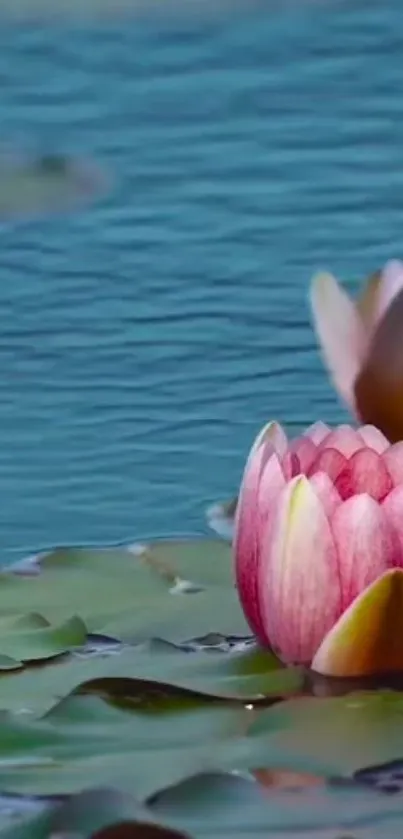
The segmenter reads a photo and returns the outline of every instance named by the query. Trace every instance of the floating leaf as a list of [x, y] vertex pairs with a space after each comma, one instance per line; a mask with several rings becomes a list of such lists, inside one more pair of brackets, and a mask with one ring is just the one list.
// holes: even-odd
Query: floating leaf
[[[14, 615], [0, 616], [0, 653], [3, 658], [4, 664], [2, 669], [13, 669], [18, 666], [20, 662], [51, 658], [79, 647], [86, 643], [87, 633], [85, 625], [79, 617], [72, 617], [59, 624], [52, 625], [38, 613], [29, 613], [25, 615]], [[6, 661], [10, 659], [10, 666]]]
[[[206, 767], [214, 767], [226, 762], [227, 741], [241, 738], [249, 723], [249, 713], [242, 706], [219, 703], [201, 706], [196, 702], [184, 703], [160, 700], [149, 705], [140, 698], [136, 708], [115, 707], [94, 696], [73, 696], [58, 705], [42, 720], [28, 719], [24, 721], [7, 714], [0, 718], [0, 787], [3, 791], [33, 794], [67, 794], [76, 793], [94, 786], [116, 786], [142, 799], [160, 788], [184, 778]], [[29, 753], [31, 763], [24, 764], [24, 754]]]
[[401, 803], [375, 793], [372, 798], [357, 785], [340, 785], [315, 787], [305, 791], [287, 791], [265, 790], [257, 784], [233, 774], [203, 773], [182, 782], [153, 796], [149, 803], [152, 812], [197, 837], [232, 837], [272, 839], [295, 839], [299, 836], [304, 839], [349, 839], [360, 835], [355, 832], [357, 827], [365, 826], [365, 830], [375, 822], [380, 836], [395, 839], [395, 832], [387, 832], [389, 823], [393, 824], [395, 816], [402, 817], [403, 811]]
[[124, 823], [133, 825], [137, 822], [145, 823], [154, 821], [149, 810], [138, 802], [131, 795], [112, 788], [96, 788], [74, 795], [56, 809], [51, 820], [51, 834], [76, 834], [82, 836], [90, 836], [97, 831]]
[[0, 707], [21, 711], [26, 709], [36, 714], [49, 709], [62, 698], [83, 685], [85, 690], [90, 690], [91, 682], [95, 682], [93, 689], [109, 695], [122, 695], [122, 681], [131, 696], [140, 696], [163, 690], [167, 693], [174, 688], [195, 693], [205, 697], [235, 700], [247, 703], [256, 703], [266, 699], [294, 693], [300, 690], [304, 680], [304, 672], [299, 668], [284, 668], [271, 653], [262, 650], [251, 649], [225, 654], [214, 650], [189, 653], [157, 638], [139, 646], [124, 645], [120, 649], [114, 645], [101, 647], [98, 654], [90, 654], [81, 651], [68, 657], [50, 662], [45, 667], [29, 669], [11, 674], [5, 679], [0, 679]]
[[[41, 574], [28, 577], [8, 572], [0, 575], [0, 612], [39, 612], [52, 622], [64, 620], [77, 613], [84, 621], [90, 632], [100, 632], [125, 640], [141, 642], [157, 635], [171, 641], [185, 641], [214, 631], [223, 635], [244, 636], [250, 631], [241, 610], [232, 580], [231, 553], [229, 547], [219, 540], [204, 540], [161, 542], [144, 548], [140, 546], [107, 550], [59, 549], [41, 558]], [[192, 593], [172, 595], [179, 580], [185, 580], [193, 584]]]
[[0, 794], [0, 836], [4, 839], [49, 839], [49, 815], [56, 805], [45, 798], [14, 795]]
[[0, 671], [4, 671], [20, 669], [23, 665], [21, 661], [16, 660], [6, 655], [0, 655]]
[[[314, 678], [301, 668], [284, 668], [270, 651], [261, 649], [250, 636], [234, 589], [230, 546], [219, 540], [181, 540], [103, 550], [59, 549], [41, 557], [30, 577], [8, 571], [0, 574], [0, 670], [0, 717], [0, 788], [6, 796], [43, 796], [47, 806], [41, 813], [19, 814], [14, 822], [2, 821], [0, 799], [0, 835], [13, 839], [94, 839], [127, 839], [141, 837], [209, 839], [294, 839], [299, 830], [303, 839], [337, 839], [348, 836], [367, 838], [376, 827], [372, 839], [400, 839], [403, 800], [396, 780], [403, 754], [403, 693], [375, 691], [325, 699], [300, 698]], [[323, 680], [314, 689], [331, 689]]]
[[262, 745], [262, 759], [265, 755], [270, 766], [302, 769], [330, 776], [334, 774], [349, 776], [356, 771], [370, 765], [403, 758], [403, 693], [391, 691], [358, 693], [331, 699], [302, 698], [288, 700], [263, 712], [252, 725], [249, 734], [259, 739]]
[[[225, 656], [213, 651], [199, 652], [195, 655], [187, 656], [172, 645], [156, 640], [137, 649], [130, 655], [128, 650], [125, 664], [118, 659], [113, 662], [110, 671], [128, 673], [128, 659], [131, 658], [131, 669], [136, 668], [142, 679], [193, 691], [207, 696], [251, 703], [297, 691], [301, 686], [304, 676], [302, 668], [284, 668], [271, 653], [261, 650], [244, 651]], [[113, 684], [109, 689], [105, 684], [105, 691], [113, 696]], [[88, 691], [92, 682], [86, 682], [84, 686]], [[120, 678], [115, 676], [110, 679], [116, 683]]]

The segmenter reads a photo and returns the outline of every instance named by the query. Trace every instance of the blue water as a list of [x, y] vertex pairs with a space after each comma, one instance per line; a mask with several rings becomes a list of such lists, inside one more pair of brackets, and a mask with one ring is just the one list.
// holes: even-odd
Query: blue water
[[0, 139], [42, 151], [57, 150], [95, 157], [114, 174], [114, 187], [102, 202], [64, 217], [0, 227], [0, 529], [3, 561], [51, 544], [115, 541], [182, 532], [204, 532], [204, 506], [235, 491], [247, 449], [259, 425], [271, 417], [284, 421], [292, 431], [318, 417], [332, 422], [346, 417], [323, 372], [310, 324], [307, 291], [311, 273], [326, 266], [353, 283], [392, 256], [403, 255], [402, 2], [322, 4], [302, 1], [295, 9], [253, 9], [219, 15], [131, 18], [107, 25], [32, 28], [0, 25]]

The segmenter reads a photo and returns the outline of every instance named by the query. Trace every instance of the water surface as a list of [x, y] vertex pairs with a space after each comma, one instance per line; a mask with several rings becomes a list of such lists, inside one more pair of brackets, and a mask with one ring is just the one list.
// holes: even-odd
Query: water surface
[[300, 5], [283, 10], [263, 7], [212, 16], [134, 17], [104, 25], [31, 27], [2, 24], [0, 32], [0, 115], [3, 140], [45, 153], [55, 151], [94, 157], [114, 172], [115, 188], [101, 203], [61, 218], [0, 226], [0, 448], [2, 554], [5, 561], [50, 544], [115, 541], [182, 532], [204, 532], [204, 505], [234, 492], [249, 443], [261, 423], [274, 416], [293, 430], [318, 417], [331, 422], [346, 416], [329, 385], [315, 346], [307, 301], [307, 286], [312, 272], [326, 266], [353, 283], [391, 256], [402, 256], [403, 206], [403, 126], [401, 96], [401, 2]]

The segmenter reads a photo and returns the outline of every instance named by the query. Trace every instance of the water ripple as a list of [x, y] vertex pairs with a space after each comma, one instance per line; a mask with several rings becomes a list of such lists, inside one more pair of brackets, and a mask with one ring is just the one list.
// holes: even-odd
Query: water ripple
[[54, 149], [102, 159], [115, 175], [115, 190], [98, 204], [67, 218], [0, 227], [0, 403], [2, 502], [0, 513], [4, 561], [51, 543], [115, 541], [162, 533], [204, 529], [204, 507], [215, 498], [233, 495], [250, 440], [267, 416], [279, 417], [292, 431], [317, 416], [332, 421], [345, 416], [322, 371], [309, 322], [307, 287], [312, 271], [330, 266], [352, 284], [402, 247], [403, 123], [401, 116], [401, 7], [390, 3], [302, 4], [298, 8], [167, 23], [135, 20], [108, 28], [5, 27], [0, 30], [1, 117], [4, 136], [39, 151]]

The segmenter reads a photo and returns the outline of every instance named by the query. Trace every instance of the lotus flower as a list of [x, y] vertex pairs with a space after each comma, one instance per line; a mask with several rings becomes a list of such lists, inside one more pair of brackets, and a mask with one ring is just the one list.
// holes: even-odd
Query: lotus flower
[[311, 301], [316, 329], [325, 360], [336, 388], [361, 422], [370, 423], [381, 429], [388, 439], [393, 443], [403, 438], [403, 263], [395, 259], [387, 263], [384, 269], [371, 276], [361, 297], [355, 304], [345, 293], [331, 274], [322, 273], [313, 278], [311, 293]]
[[278, 423], [270, 423], [261, 431], [252, 448], [244, 471], [236, 514], [233, 546], [238, 592], [248, 622], [262, 644], [269, 645], [284, 662], [310, 664], [315, 671], [328, 675], [353, 677], [403, 669], [403, 442], [392, 445], [378, 429], [368, 424], [357, 429], [341, 425], [332, 430], [322, 423], [317, 423], [291, 443]]

